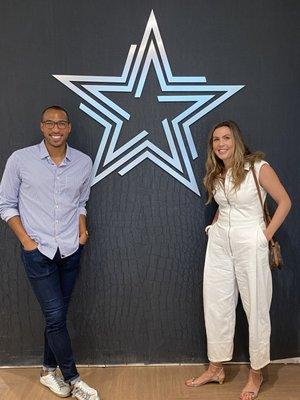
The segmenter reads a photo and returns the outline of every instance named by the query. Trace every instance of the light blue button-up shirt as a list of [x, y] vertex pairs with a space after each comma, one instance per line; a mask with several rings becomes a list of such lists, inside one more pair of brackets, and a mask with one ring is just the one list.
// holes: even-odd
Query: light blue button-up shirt
[[0, 186], [0, 217], [7, 222], [11, 217], [19, 215], [26, 232], [33, 240], [37, 242], [39, 251], [48, 257], [53, 259], [58, 247], [63, 258], [72, 254], [79, 248], [79, 214], [86, 214], [85, 206], [89, 197], [92, 162], [89, 156], [67, 145], [66, 157], [58, 166], [53, 162], [43, 141], [40, 144], [17, 150], [8, 159]]

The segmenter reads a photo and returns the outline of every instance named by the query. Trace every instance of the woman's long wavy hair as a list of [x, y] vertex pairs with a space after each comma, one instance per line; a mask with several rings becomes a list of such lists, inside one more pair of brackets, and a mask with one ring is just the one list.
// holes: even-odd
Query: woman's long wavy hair
[[251, 167], [256, 161], [260, 161], [265, 155], [261, 152], [251, 153], [243, 140], [241, 131], [237, 124], [234, 121], [228, 120], [219, 123], [213, 127], [209, 133], [207, 151], [206, 170], [206, 174], [203, 181], [208, 194], [208, 203], [212, 202], [214, 190], [216, 184], [221, 178], [225, 168], [222, 160], [216, 156], [213, 150], [213, 134], [216, 129], [222, 127], [228, 127], [232, 133], [235, 146], [233, 154], [233, 158], [231, 167], [232, 171], [231, 170], [233, 181], [233, 190], [237, 190], [247, 174], [247, 170], [244, 169], [245, 162], [249, 162]]

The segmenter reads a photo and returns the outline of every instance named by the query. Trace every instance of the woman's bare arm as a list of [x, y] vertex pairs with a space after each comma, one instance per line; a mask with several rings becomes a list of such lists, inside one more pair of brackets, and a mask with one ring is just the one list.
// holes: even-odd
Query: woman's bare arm
[[281, 226], [289, 212], [291, 207], [291, 201], [289, 196], [272, 167], [266, 164], [261, 167], [259, 175], [259, 180], [260, 184], [273, 199], [277, 204], [277, 208], [268, 227], [266, 228], [265, 233], [268, 240], [270, 240], [278, 229]]

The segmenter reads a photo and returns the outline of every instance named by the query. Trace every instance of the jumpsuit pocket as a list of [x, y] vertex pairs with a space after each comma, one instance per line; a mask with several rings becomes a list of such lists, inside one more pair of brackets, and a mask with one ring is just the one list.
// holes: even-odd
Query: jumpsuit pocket
[[261, 226], [260, 227], [259, 225], [258, 230], [259, 235], [258, 235], [260, 238], [260, 243], [263, 247], [267, 247], [269, 243], [265, 235]]
[[212, 235], [214, 228], [216, 224], [215, 222], [214, 224], [208, 225], [205, 229], [207, 233], [208, 238]]

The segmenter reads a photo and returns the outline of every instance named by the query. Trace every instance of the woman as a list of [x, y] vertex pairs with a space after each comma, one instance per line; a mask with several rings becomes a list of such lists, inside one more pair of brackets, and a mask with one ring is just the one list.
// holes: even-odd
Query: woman
[[[261, 369], [270, 362], [270, 319], [269, 314], [272, 292], [272, 283], [268, 257], [268, 242], [286, 218], [291, 206], [289, 197], [273, 169], [262, 159], [263, 153], [250, 153], [243, 141], [239, 127], [232, 121], [224, 121], [215, 126], [210, 133], [209, 138], [204, 184], [208, 193], [208, 203], [214, 198], [219, 207], [212, 224], [206, 228], [208, 239], [204, 271], [203, 293], [204, 297], [204, 312], [207, 337], [209, 368], [197, 378], [188, 379], [185, 384], [191, 387], [200, 386], [209, 382], [223, 383], [225, 376], [222, 362], [231, 360], [233, 351], [233, 341], [235, 326], [235, 311], [239, 291], [249, 326], [249, 338], [250, 368], [248, 380], [240, 396], [240, 400], [251, 400], [257, 397], [263, 379]], [[277, 209], [268, 227], [264, 225], [263, 213], [253, 175], [252, 168], [258, 179], [263, 200], [267, 193], [277, 202]]]

